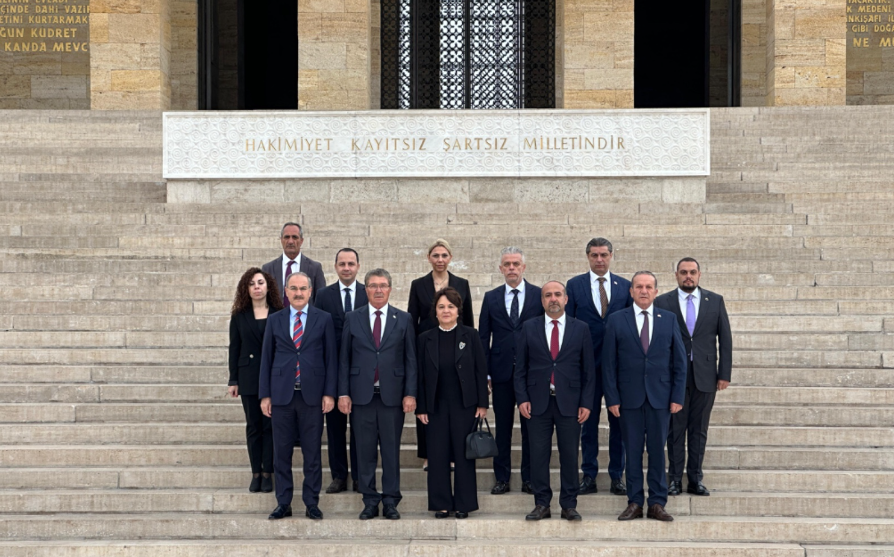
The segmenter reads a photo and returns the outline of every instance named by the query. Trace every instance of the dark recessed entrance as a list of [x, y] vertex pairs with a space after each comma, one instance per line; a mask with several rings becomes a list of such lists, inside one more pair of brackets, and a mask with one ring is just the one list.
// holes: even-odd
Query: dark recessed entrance
[[634, 103], [636, 108], [654, 108], [732, 106], [739, 106], [740, 0], [694, 0], [683, 2], [671, 2], [667, 0], [637, 0], [635, 4], [634, 61]]
[[199, 60], [199, 109], [223, 110], [297, 109], [298, 68], [297, 3], [293, 0], [199, 0], [198, 56]]

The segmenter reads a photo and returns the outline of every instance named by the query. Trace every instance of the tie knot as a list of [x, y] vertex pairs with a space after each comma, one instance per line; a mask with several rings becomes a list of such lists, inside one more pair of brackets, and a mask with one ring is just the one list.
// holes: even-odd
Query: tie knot
[[557, 326], [559, 325], [559, 321], [554, 319], [550, 322], [555, 326]]
[[382, 315], [382, 312], [378, 310], [374, 312], [377, 317]]
[[604, 277], [598, 277], [597, 279], [599, 283], [604, 283], [606, 280], [606, 278]]
[[351, 289], [347, 287], [343, 289], [345, 292], [350, 292]]
[[520, 291], [517, 289], [512, 289], [511, 292], [516, 295], [519, 294]]
[[693, 296], [694, 295], [690, 294], [687, 296], [687, 300], [692, 300], [693, 298]]
[[290, 260], [287, 265], [291, 267], [295, 262], [294, 260]]
[[642, 315], [647, 316], [648, 316], [648, 311], [644, 310], [641, 311]]
[[299, 319], [302, 316], [303, 312], [304, 311], [297, 311], [297, 314], [296, 314]]

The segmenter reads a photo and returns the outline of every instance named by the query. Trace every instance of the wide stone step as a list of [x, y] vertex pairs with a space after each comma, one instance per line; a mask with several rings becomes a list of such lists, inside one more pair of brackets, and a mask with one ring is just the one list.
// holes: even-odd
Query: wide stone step
[[[347, 540], [307, 540], [298, 545], [288, 540], [237, 540], [217, 541], [187, 540], [165, 541], [127, 540], [118, 541], [0, 542], [0, 550], [10, 557], [70, 557], [88, 555], [98, 557], [154, 557], [163, 554], [167, 557], [205, 557], [225, 554], [234, 557], [250, 557], [259, 553], [296, 556], [311, 555], [325, 557], [396, 557], [408, 554], [423, 557], [432, 556], [476, 554], [483, 551], [490, 555], [507, 554], [526, 554], [535, 557], [554, 555], [571, 555], [579, 552], [606, 557], [666, 555], [671, 554], [681, 557], [815, 557], [827, 557], [826, 553], [805, 553], [802, 546], [795, 544], [734, 544], [722, 543], [622, 541], [570, 541], [554, 540], [533, 542], [526, 538], [496, 542], [484, 540], [456, 540], [448, 539], [424, 541], [410, 540], [377, 541], [360, 543]], [[879, 557], [881, 553], [871, 550], [872, 554], [850, 553], [856, 557]], [[859, 550], [853, 546], [837, 546], [843, 551]], [[825, 551], [819, 545], [816, 551]]]
[[321, 522], [300, 519], [271, 521], [266, 518], [272, 507], [260, 514], [209, 514], [205, 512], [144, 514], [105, 514], [5, 515], [0, 523], [0, 538], [8, 540], [31, 540], [69, 538], [80, 540], [171, 539], [250, 540], [302, 540], [300, 546], [307, 540], [363, 539], [365, 544], [384, 539], [420, 539], [424, 540], [467, 539], [477, 544], [487, 539], [500, 544], [511, 539], [524, 539], [529, 542], [544, 540], [559, 540], [579, 542], [639, 540], [685, 542], [696, 540], [706, 543], [765, 543], [769, 540], [782, 543], [840, 544], [844, 539], [853, 544], [894, 544], [894, 520], [862, 518], [680, 516], [671, 526], [652, 520], [637, 520], [620, 527], [616, 518], [622, 509], [622, 501], [616, 499], [617, 513], [589, 517], [579, 524], [557, 519], [533, 524], [522, 520], [532, 503], [509, 515], [473, 516], [466, 520], [434, 520], [431, 513], [404, 513], [400, 522], [382, 520], [358, 521], [355, 513], [345, 514], [331, 513]]

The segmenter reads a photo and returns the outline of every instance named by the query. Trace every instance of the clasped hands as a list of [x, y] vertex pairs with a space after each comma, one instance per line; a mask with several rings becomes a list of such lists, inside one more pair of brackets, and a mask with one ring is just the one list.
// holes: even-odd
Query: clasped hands
[[[350, 396], [341, 396], [338, 401], [338, 408], [340, 412], [346, 415], [350, 415], [352, 408], [352, 401]], [[416, 407], [416, 401], [415, 397], [409, 396], [405, 396], [402, 401], [403, 413], [411, 413], [415, 411]]]
[[[475, 418], [486, 418], [487, 409], [486, 408], [478, 407], [475, 413]], [[423, 424], [428, 425], [429, 423], [429, 414], [418, 414], [417, 417]]]
[[[272, 403], [270, 397], [264, 397], [260, 402], [261, 411], [267, 418], [272, 417]], [[335, 406], [335, 401], [333, 397], [329, 396], [322, 396], [322, 413], [325, 414], [333, 410]]]
[[[531, 406], [530, 402], [523, 402], [518, 405], [519, 412], [524, 418], [529, 419], [531, 418]], [[587, 421], [591, 413], [589, 409], [582, 407], [578, 408], [578, 423], [582, 424]]]
[[[614, 405], [607, 407], [608, 411], [615, 417], [620, 417], [620, 405]], [[683, 406], [675, 403], [671, 403], [670, 408], [670, 413], [675, 414], [682, 410]]]

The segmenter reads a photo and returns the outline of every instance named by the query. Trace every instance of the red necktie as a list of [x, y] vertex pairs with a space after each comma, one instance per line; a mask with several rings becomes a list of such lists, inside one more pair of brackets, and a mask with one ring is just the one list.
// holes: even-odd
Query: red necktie
[[640, 336], [641, 343], [644, 353], [648, 353], [649, 346], [650, 342], [649, 335], [649, 316], [647, 311], [642, 311], [643, 318], [644, 318]]
[[[382, 311], [375, 311], [375, 319], [373, 329], [373, 337], [375, 346], [377, 349], [380, 347], [381, 339], [381, 319]], [[374, 383], [379, 381], [379, 370], [376, 366], [374, 379]]]
[[[301, 321], [302, 311], [298, 311], [297, 313], [293, 330], [293, 334], [292, 338], [297, 350], [300, 350], [303, 333], [303, 327]], [[300, 384], [300, 360], [296, 366], [295, 382]]]
[[[557, 359], [559, 352], [559, 324], [558, 320], [552, 320], [551, 322], [553, 326], [552, 333], [551, 331], [550, 350], [551, 356], [554, 361]], [[555, 371], [551, 375], [551, 385], [555, 386], [554, 379]]]
[[288, 262], [288, 265], [284, 276], [283, 287], [283, 297], [284, 307], [288, 308], [290, 304], [288, 298], [286, 291], [286, 287], [288, 283], [288, 279], [292, 272], [292, 266], [296, 262], [293, 260]]

